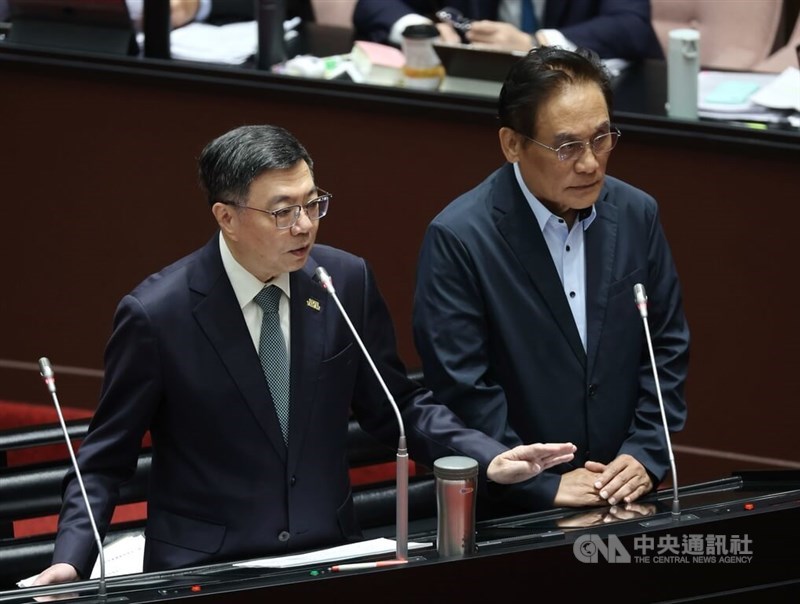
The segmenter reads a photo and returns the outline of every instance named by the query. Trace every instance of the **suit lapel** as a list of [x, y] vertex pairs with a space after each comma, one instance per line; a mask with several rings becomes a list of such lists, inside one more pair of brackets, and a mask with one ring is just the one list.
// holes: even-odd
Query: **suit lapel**
[[492, 200], [494, 218], [500, 233], [506, 240], [529, 276], [533, 286], [547, 305], [569, 345], [582, 365], [586, 364], [586, 354], [552, 259], [536, 219], [516, 181], [512, 164], [506, 164], [499, 172]]
[[193, 311], [196, 320], [218, 354], [223, 365], [237, 386], [254, 416], [278, 455], [285, 460], [286, 450], [274, 406], [257, 353], [253, 345], [232, 287], [222, 264], [216, 235], [203, 250], [197, 268], [189, 278], [189, 288], [202, 296]]
[[587, 351], [589, 371], [593, 369], [599, 344], [608, 301], [608, 290], [613, 272], [618, 229], [618, 215], [616, 206], [606, 201], [608, 193], [605, 185], [596, 204], [597, 215], [594, 222], [584, 233], [585, 238], [587, 317]]

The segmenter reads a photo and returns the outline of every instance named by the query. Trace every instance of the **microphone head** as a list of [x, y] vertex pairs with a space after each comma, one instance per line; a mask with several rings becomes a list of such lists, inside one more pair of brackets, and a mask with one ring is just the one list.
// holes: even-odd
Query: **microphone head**
[[330, 292], [335, 293], [331, 277], [323, 266], [318, 266], [314, 273], [313, 280], [320, 284], [324, 288]]
[[644, 286], [640, 283], [634, 284], [634, 296], [636, 305], [639, 310], [640, 314], [643, 318], [647, 318], [648, 314], [647, 307], [647, 298]]
[[39, 360], [40, 373], [43, 378], [48, 379], [52, 378], [54, 374], [49, 359], [46, 357], [41, 357]]

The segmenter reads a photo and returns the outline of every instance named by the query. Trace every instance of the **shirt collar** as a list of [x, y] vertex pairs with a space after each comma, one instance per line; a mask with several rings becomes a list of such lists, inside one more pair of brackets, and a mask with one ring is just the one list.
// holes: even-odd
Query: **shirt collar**
[[[219, 244], [222, 263], [233, 289], [240, 307], [241, 308], [250, 303], [266, 284], [262, 282], [243, 267], [234, 257], [221, 233], [219, 233]], [[279, 287], [287, 297], [290, 297], [289, 273], [281, 273], [267, 283]]]
[[[541, 230], [544, 230], [546, 223], [552, 218], [558, 218], [537, 199], [530, 191], [525, 184], [523, 179], [517, 161], [512, 164], [517, 182], [525, 198], [532, 210], [535, 216]], [[594, 204], [588, 208], [580, 210], [577, 217], [582, 224], [584, 231], [589, 227], [596, 217], [596, 208]]]

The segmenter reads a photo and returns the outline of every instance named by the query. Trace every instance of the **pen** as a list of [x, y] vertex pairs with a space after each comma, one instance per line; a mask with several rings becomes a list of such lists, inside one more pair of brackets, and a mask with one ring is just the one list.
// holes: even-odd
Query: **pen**
[[394, 559], [392, 560], [386, 560], [373, 562], [355, 563], [334, 565], [328, 569], [332, 572], [338, 572], [352, 570], [372, 569], [377, 568], [399, 565], [408, 563], [408, 560], [402, 559]]

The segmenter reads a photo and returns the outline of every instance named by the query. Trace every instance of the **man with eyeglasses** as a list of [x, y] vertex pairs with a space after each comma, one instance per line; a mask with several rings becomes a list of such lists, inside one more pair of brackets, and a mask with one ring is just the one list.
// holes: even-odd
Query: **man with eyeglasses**
[[[276, 126], [242, 126], [215, 139], [200, 153], [200, 177], [219, 231], [202, 248], [146, 279], [119, 303], [105, 357], [105, 373], [101, 399], [77, 458], [100, 532], [107, 528], [122, 483], [134, 473], [143, 436], [149, 431], [152, 438], [152, 465], [149, 475], [144, 571], [151, 571], [318, 548], [358, 540], [361, 536], [354, 508], [347, 459], [347, 426], [352, 412], [363, 428], [393, 448], [400, 434], [393, 408], [335, 304], [313, 278], [317, 267], [324, 267], [334, 280], [339, 297], [402, 414], [410, 457], [430, 466], [442, 455], [467, 455], [479, 461], [483, 479], [505, 482], [524, 480], [551, 465], [573, 457], [572, 444], [534, 444], [510, 449], [478, 431], [469, 429], [416, 382], [409, 379], [396, 351], [392, 322], [366, 261], [343, 251], [315, 243], [320, 221], [327, 213], [333, 196], [315, 185], [311, 156], [292, 134]], [[66, 484], [52, 566], [37, 578], [38, 585], [87, 578], [98, 553], [76, 478], [71, 475]]]
[[634, 302], [634, 284], [643, 283], [649, 299], [649, 322], [670, 432], [681, 430], [687, 417], [683, 391], [688, 367], [689, 335], [678, 277], [653, 197], [605, 173], [610, 154], [622, 136], [611, 122], [612, 97], [608, 74], [593, 52], [544, 47], [532, 50], [511, 68], [499, 97], [499, 142], [507, 163], [474, 188], [450, 203], [428, 226], [420, 252], [413, 315], [414, 334], [427, 386], [469, 426], [480, 429], [510, 447], [523, 442], [571, 441], [578, 447], [573, 462], [555, 467], [520, 485], [490, 485], [484, 512], [515, 513], [558, 506], [630, 505], [660, 484], [670, 466], [641, 317]]

